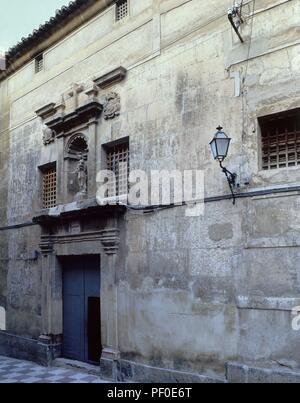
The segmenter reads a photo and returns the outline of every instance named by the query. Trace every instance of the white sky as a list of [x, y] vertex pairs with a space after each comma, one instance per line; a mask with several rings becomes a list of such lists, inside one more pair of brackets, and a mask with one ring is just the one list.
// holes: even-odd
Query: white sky
[[51, 17], [55, 15], [55, 11], [63, 6], [69, 4], [69, 0], [0, 0], [0, 52], [3, 52], [18, 43], [22, 37], [25, 37]]

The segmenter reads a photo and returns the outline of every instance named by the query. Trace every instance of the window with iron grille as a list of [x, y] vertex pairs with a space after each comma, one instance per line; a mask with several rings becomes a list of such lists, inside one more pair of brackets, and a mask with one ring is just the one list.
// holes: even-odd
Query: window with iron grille
[[50, 167], [42, 170], [42, 190], [43, 208], [51, 208], [56, 206], [57, 200], [57, 184], [56, 165], [55, 167], [54, 165]]
[[111, 146], [106, 147], [107, 161], [107, 169], [114, 173], [115, 180], [111, 179], [108, 183], [108, 197], [112, 197], [124, 195], [127, 195], [129, 190], [129, 185], [128, 181], [129, 175], [129, 142], [127, 141], [122, 143]]
[[128, 14], [129, 8], [128, 4], [128, 0], [120, 0], [116, 2], [116, 21], [119, 21], [126, 17]]
[[267, 170], [294, 167], [300, 165], [300, 109], [293, 110], [263, 117], [259, 119], [259, 122], [261, 130], [262, 164], [262, 169]]
[[43, 58], [43, 54], [42, 54], [38, 56], [37, 56], [35, 60], [35, 72], [37, 73], [42, 71], [43, 69], [43, 64], [44, 60]]

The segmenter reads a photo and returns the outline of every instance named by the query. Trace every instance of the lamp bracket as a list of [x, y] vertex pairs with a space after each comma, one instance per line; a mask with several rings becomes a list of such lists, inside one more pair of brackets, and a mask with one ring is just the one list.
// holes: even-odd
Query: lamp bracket
[[233, 189], [236, 185], [237, 175], [238, 174], [230, 172], [227, 168], [222, 165], [222, 161], [220, 161], [220, 166], [227, 179], [232, 196], [233, 200], [233, 205], [237, 204], [236, 203], [236, 197]]

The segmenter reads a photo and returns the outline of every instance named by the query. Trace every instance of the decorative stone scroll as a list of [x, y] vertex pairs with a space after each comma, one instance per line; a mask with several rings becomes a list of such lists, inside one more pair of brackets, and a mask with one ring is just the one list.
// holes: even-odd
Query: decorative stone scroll
[[81, 155], [82, 154], [87, 155], [89, 150], [88, 151], [88, 146], [87, 137], [83, 134], [80, 132], [74, 135], [69, 139], [65, 148], [64, 157], [66, 159], [72, 159], [79, 160]]
[[106, 229], [101, 231], [101, 242], [104, 248], [105, 253], [108, 255], [114, 255], [118, 252], [120, 240], [120, 230], [116, 228], [112, 228], [110, 229]]
[[53, 253], [54, 249], [54, 245], [53, 238], [51, 235], [42, 235], [41, 237], [41, 241], [39, 245], [42, 255], [45, 257]]

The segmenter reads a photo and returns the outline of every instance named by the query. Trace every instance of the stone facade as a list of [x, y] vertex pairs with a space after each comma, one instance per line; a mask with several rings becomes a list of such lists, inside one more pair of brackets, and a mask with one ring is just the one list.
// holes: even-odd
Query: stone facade
[[[300, 107], [300, 1], [264, 0], [246, 2], [243, 8], [245, 21], [239, 29], [245, 43], [240, 42], [226, 16], [230, 0], [214, 0], [204, 3], [197, 0], [129, 0], [129, 16], [115, 23], [115, 4], [108, 2], [82, 25], [80, 17], [74, 17], [75, 30], [64, 35], [60, 26], [59, 41], [44, 48], [44, 70], [35, 74], [34, 58], [0, 81], [0, 305], [5, 313], [5, 323], [0, 333], [0, 343], [6, 343], [8, 354], [26, 356], [26, 340], [30, 340], [28, 357], [37, 356], [44, 346], [41, 362], [49, 362], [59, 354], [62, 333], [62, 260], [65, 256], [101, 254], [101, 370], [104, 375], [122, 380], [210, 381], [221, 380], [242, 381], [243, 366], [269, 368], [280, 364], [292, 368], [294, 377], [300, 366], [299, 332], [292, 330], [292, 309], [300, 305], [299, 167], [265, 171], [261, 169], [259, 117]], [[186, 205], [151, 212], [133, 211], [122, 206], [102, 207], [96, 204], [96, 174], [104, 165], [103, 145], [129, 136], [130, 169], [151, 170], [200, 169], [205, 171], [205, 215], [198, 217], [186, 217]], [[216, 128], [220, 122], [233, 139], [227, 163], [230, 170], [238, 173], [239, 194], [235, 207], [228, 198], [228, 185], [217, 164], [212, 159], [208, 145]], [[57, 169], [57, 208], [43, 211], [41, 203], [41, 168], [55, 162]], [[77, 168], [79, 159], [71, 145], [86, 142], [86, 170], [88, 178], [86, 192], [73, 186], [74, 180], [68, 173]]]

